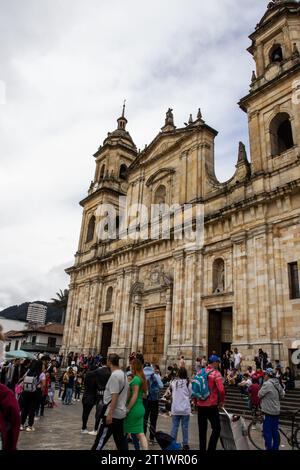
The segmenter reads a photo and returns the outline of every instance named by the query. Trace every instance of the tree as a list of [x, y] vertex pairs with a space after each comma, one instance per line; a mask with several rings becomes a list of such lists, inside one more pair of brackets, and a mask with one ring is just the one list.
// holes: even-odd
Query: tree
[[66, 288], [63, 292], [60, 288], [60, 291], [56, 293], [57, 298], [53, 298], [51, 299], [53, 303], [57, 307], [61, 309], [62, 311], [62, 318], [61, 323], [64, 324], [65, 320], [65, 316], [68, 302], [69, 290], [67, 289]]

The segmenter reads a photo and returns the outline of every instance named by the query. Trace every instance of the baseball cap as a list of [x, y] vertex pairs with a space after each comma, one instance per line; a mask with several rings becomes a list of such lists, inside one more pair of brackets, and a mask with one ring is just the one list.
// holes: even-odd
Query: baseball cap
[[271, 377], [273, 377], [275, 374], [274, 369], [270, 368], [268, 368], [265, 370], [265, 374]]
[[218, 362], [220, 362], [220, 358], [216, 355], [211, 355], [208, 360], [209, 363]]

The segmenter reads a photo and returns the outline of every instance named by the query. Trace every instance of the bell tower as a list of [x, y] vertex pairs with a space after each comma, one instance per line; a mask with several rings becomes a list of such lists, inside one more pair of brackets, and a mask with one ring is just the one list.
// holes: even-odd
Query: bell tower
[[268, 4], [267, 11], [250, 36], [252, 43], [248, 50], [255, 61], [256, 69], [253, 73], [249, 94], [240, 100], [240, 106], [248, 115], [252, 170], [253, 174], [257, 174], [274, 171], [296, 162], [299, 155], [300, 115], [300, 1], [280, 0], [274, 0]]

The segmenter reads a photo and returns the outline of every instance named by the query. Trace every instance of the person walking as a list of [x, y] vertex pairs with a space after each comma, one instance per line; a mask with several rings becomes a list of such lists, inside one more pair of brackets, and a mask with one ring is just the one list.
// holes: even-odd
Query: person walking
[[138, 359], [132, 360], [131, 366], [133, 377], [129, 385], [130, 389], [129, 398], [127, 404], [127, 415], [124, 422], [124, 432], [128, 434], [135, 434], [139, 440], [142, 450], [148, 450], [148, 443], [144, 431], [144, 423], [145, 409], [143, 403], [143, 394], [147, 394], [148, 390], [147, 380], [143, 370], [143, 364]]
[[96, 408], [94, 429], [88, 433], [91, 435], [97, 435], [98, 430], [101, 418], [101, 411], [103, 407], [104, 394], [106, 386], [111, 374], [109, 367], [107, 366], [107, 362], [106, 358], [102, 358], [101, 363], [101, 367], [99, 367], [94, 371], [95, 387], [96, 394], [95, 399], [95, 404]]
[[65, 374], [64, 378], [64, 382], [66, 386], [66, 390], [65, 399], [63, 403], [66, 405], [70, 405], [72, 402], [72, 398], [74, 387], [75, 379], [76, 377], [72, 367], [69, 367]]
[[106, 385], [103, 400], [102, 422], [95, 440], [92, 450], [102, 450], [110, 437], [113, 436], [116, 446], [119, 451], [124, 451], [128, 450], [128, 443], [123, 429], [124, 421], [127, 412], [126, 407], [127, 395], [129, 387], [126, 374], [121, 369], [119, 365], [119, 356], [116, 354], [110, 354], [108, 358], [108, 366], [111, 371], [111, 375]]
[[221, 374], [218, 369], [220, 362], [220, 357], [213, 355], [208, 358], [209, 365], [200, 374], [207, 381], [207, 385], [209, 396], [201, 399], [195, 398], [194, 402], [198, 410], [198, 422], [200, 451], [206, 451], [207, 445], [207, 425], [209, 420], [212, 430], [209, 442], [208, 449], [210, 451], [216, 450], [217, 445], [220, 435], [221, 427], [218, 406], [223, 407], [225, 399], [225, 391]]
[[34, 422], [35, 414], [39, 401], [40, 392], [37, 391], [37, 387], [42, 371], [43, 363], [39, 360], [33, 360], [26, 374], [23, 378], [22, 385], [23, 383], [23, 391], [21, 395], [22, 402], [21, 423], [20, 430], [23, 431], [24, 429], [25, 423], [28, 417], [28, 426], [26, 427], [26, 431], [34, 431]]
[[258, 393], [261, 403], [260, 402], [261, 409], [264, 414], [263, 428], [263, 432], [266, 450], [271, 450], [275, 451], [279, 450], [280, 439], [279, 436], [279, 429], [280, 401], [285, 395], [284, 391], [278, 380], [275, 376], [275, 371], [269, 367], [265, 372], [264, 382]]
[[150, 443], [154, 445], [154, 439], [159, 411], [159, 400], [160, 390], [162, 390], [164, 386], [161, 379], [160, 370], [159, 366], [157, 365], [153, 368], [150, 363], [146, 363], [144, 367], [144, 373], [146, 377], [148, 386], [148, 392], [147, 397], [144, 401], [145, 412], [144, 423], [144, 434], [147, 434], [148, 421], [150, 418]]
[[182, 429], [183, 445], [183, 450], [189, 450], [189, 423], [191, 411], [191, 405], [190, 401], [192, 390], [192, 386], [188, 378], [187, 370], [184, 368], [180, 368], [178, 372], [178, 376], [170, 385], [170, 389], [172, 396], [172, 404], [171, 408], [172, 424], [171, 435], [174, 440], [177, 440], [177, 436], [180, 423], [181, 422]]

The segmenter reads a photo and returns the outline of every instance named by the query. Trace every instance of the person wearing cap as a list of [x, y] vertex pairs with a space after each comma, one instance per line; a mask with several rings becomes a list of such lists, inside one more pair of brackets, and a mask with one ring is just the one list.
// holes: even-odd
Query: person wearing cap
[[279, 450], [279, 443], [280, 443], [278, 427], [279, 427], [280, 401], [285, 395], [284, 391], [277, 378], [274, 369], [269, 368], [265, 371], [264, 382], [258, 393], [258, 396], [261, 401], [261, 409], [264, 415], [263, 432], [266, 450]]
[[208, 375], [207, 380], [210, 393], [206, 400], [195, 399], [195, 404], [198, 410], [198, 422], [200, 451], [206, 451], [207, 447], [207, 425], [209, 420], [212, 430], [208, 446], [208, 451], [216, 451], [217, 445], [220, 435], [221, 428], [220, 424], [219, 407], [224, 407], [225, 395], [225, 391], [222, 376], [219, 370], [220, 358], [216, 355], [211, 355], [208, 360], [208, 365], [205, 369], [205, 371]]

